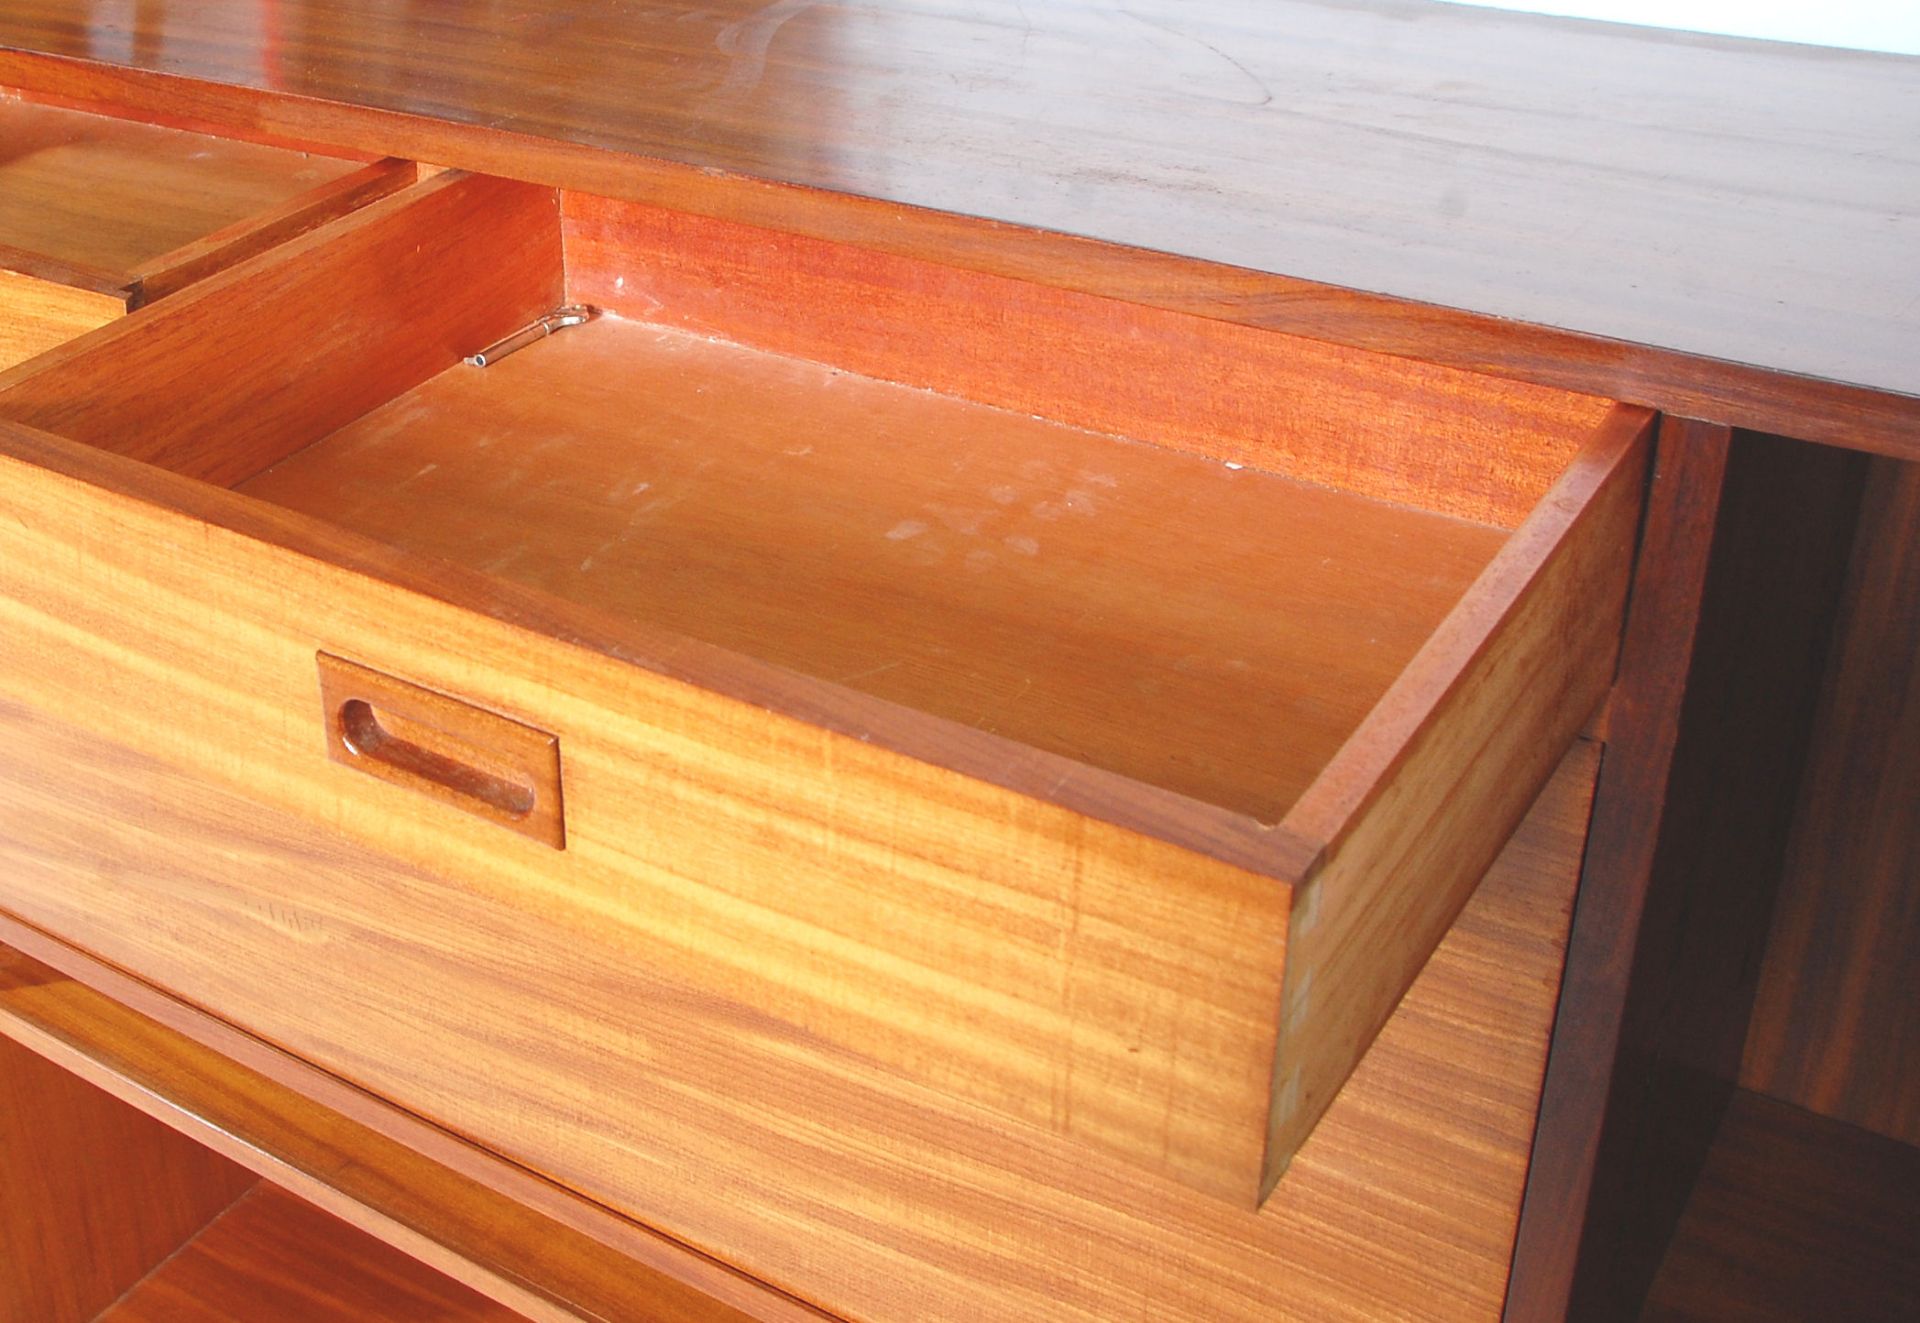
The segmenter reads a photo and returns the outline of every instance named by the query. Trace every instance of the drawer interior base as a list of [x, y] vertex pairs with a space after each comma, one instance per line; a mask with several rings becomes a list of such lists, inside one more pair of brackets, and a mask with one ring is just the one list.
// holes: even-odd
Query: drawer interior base
[[557, 333], [485, 368], [460, 363], [242, 485], [243, 490], [415, 552], [438, 556], [1268, 821], [1279, 820], [1503, 544], [1503, 531], [663, 328], [605, 318]]

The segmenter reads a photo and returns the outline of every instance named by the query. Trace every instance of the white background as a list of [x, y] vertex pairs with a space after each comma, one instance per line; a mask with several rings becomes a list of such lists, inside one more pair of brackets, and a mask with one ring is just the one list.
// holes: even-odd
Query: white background
[[1920, 54], [1920, 0], [1455, 0], [1487, 7], [1768, 39], [1907, 54]]

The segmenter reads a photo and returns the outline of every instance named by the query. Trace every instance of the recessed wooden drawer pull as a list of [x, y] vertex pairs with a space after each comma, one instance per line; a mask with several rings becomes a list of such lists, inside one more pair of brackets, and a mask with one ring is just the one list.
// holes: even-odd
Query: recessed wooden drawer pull
[[329, 751], [334, 760], [511, 828], [559, 849], [565, 847], [557, 736], [321, 652], [318, 661]]

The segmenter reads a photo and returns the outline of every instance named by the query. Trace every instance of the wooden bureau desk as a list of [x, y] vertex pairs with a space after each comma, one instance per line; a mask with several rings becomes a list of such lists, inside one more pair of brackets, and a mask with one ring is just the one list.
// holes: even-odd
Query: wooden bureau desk
[[[119, 1316], [627, 1319], [1630, 1318], [1765, 1305], [1897, 1317], [1912, 1301], [1920, 1080], [1914, 1000], [1920, 403], [1920, 63], [1495, 15], [1437, 4], [720, 6], [126, 5], [30, 0], [0, 14], [0, 188], [48, 200], [0, 217], [0, 312], [18, 344], [0, 382], [0, 1042], [6, 1322]], [[1754, 1209], [1805, 1254], [1753, 1249]]]

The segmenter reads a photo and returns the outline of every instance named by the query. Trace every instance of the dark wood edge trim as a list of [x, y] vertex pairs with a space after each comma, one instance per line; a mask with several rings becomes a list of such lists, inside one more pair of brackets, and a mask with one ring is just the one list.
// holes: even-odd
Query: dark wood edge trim
[[[781, 667], [638, 621], [621, 618], [428, 557], [412, 556], [327, 522], [10, 421], [0, 420], [0, 463], [10, 460], [151, 507], [498, 621], [562, 646], [575, 647], [801, 721], [1218, 859], [1252, 873], [1284, 880], [1274, 861], [1300, 855], [1284, 828], [1264, 825], [1251, 817]], [[35, 364], [113, 329], [109, 327], [69, 343]], [[223, 273], [182, 296], [188, 299], [229, 273]], [[141, 315], [166, 315], [165, 303]]]
[[96, 101], [238, 137], [314, 142], [333, 150], [378, 153], [656, 205], [920, 258], [934, 252], [946, 264], [1587, 394], [1598, 394], [1656, 409], [1905, 458], [1920, 458], [1920, 397], [1758, 367], [1461, 309], [1450, 308], [999, 222], [739, 175], [500, 129], [18, 49], [0, 51], [0, 84], [78, 105]]
[[[332, 157], [368, 165], [382, 159], [383, 153], [329, 143], [284, 137], [232, 123], [160, 113], [146, 107], [95, 97], [66, 95], [57, 90], [57, 82], [46, 87], [15, 86], [0, 77], [0, 98], [14, 98], [26, 103], [131, 121], [299, 152]], [[0, 64], [12, 55], [32, 55], [36, 53], [0, 48]]]
[[0, 243], [0, 269], [39, 280], [106, 296], [119, 298], [123, 303], [130, 302], [131, 278], [125, 275], [109, 272], [82, 264], [70, 263]]
[[1546, 1072], [1503, 1317], [1510, 1323], [1541, 1323], [1564, 1319], [1569, 1305], [1621, 1035], [1627, 988], [1654, 858], [1729, 453], [1731, 428], [1669, 417], [1661, 422], [1650, 494], [1609, 725], [1611, 742], [1604, 751]]
[[410, 162], [388, 157], [306, 191], [265, 212], [240, 221], [137, 267], [129, 306], [134, 309], [305, 233], [414, 184], [419, 178], [418, 167]]
[[[10, 1007], [0, 1007], [0, 1031], [170, 1126], [395, 1247], [455, 1272], [465, 1283], [537, 1319], [565, 1323], [616, 1318], [553, 1293], [538, 1282], [543, 1235], [576, 1233], [620, 1256], [633, 1274], [658, 1278], [662, 1292], [689, 1298], [703, 1323], [831, 1323], [832, 1316], [671, 1238], [615, 1213], [354, 1086], [0, 910], [0, 970], [27, 959], [71, 981], [103, 1003], [93, 1009], [116, 1016], [174, 1057], [197, 1091], [142, 1073], [108, 1043], [86, 1042], [65, 1031], [56, 1015], [27, 1019]], [[525, 1265], [481, 1263], [445, 1247], [435, 1228], [394, 1216], [380, 1206], [381, 1186], [395, 1175], [396, 1145], [404, 1171], [459, 1190], [495, 1216], [530, 1222]], [[283, 1097], [288, 1106], [265, 1117], [248, 1117], [259, 1092]], [[297, 1111], [316, 1106], [327, 1113], [329, 1135], [312, 1131]], [[235, 1072], [256, 1078], [240, 1098], [225, 1082]], [[57, 980], [30, 968], [15, 979], [44, 986]], [[358, 1153], [340, 1148], [342, 1134], [366, 1147]], [[444, 1203], [448, 1226], [460, 1218]], [[207, 1056], [222, 1058], [210, 1072]]]
[[1281, 823], [1293, 840], [1309, 847], [1312, 855], [1291, 862], [1300, 871], [1290, 874], [1302, 883], [1311, 879], [1387, 786], [1441, 706], [1519, 606], [1599, 495], [1641, 451], [1653, 432], [1655, 416], [1639, 406], [1619, 405], [1612, 410], [1558, 481], [1490, 563]]

